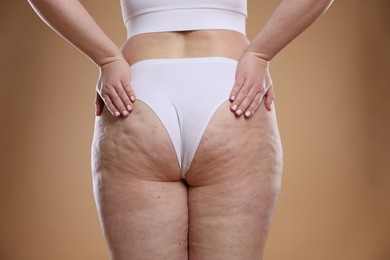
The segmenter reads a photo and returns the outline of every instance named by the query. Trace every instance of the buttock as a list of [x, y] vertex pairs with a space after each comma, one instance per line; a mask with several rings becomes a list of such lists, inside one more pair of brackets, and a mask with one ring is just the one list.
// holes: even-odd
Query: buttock
[[197, 57], [192, 58], [147, 59], [137, 62], [130, 67], [132, 86], [138, 99], [148, 105], [156, 114], [166, 129], [168, 133], [175, 150], [178, 163], [183, 178], [190, 167], [192, 160], [209, 121], [213, 114], [220, 105], [228, 100], [230, 92], [234, 84], [237, 61], [226, 57]]
[[[95, 130], [95, 158], [103, 158], [101, 165], [143, 177], [147, 176], [147, 172], [153, 175], [153, 179], [174, 179], [178, 176], [185, 180], [187, 173], [194, 176], [206, 169], [218, 169], [220, 177], [238, 164], [243, 167], [240, 173], [249, 165], [263, 164], [268, 160], [271, 164], [281, 156], [281, 145], [277, 128], [275, 110], [268, 111], [262, 103], [257, 111], [251, 118], [237, 117], [229, 110], [229, 95], [235, 81], [237, 61], [226, 57], [197, 57], [188, 58], [147, 59], [139, 61], [130, 66], [131, 74], [131, 83], [137, 98], [134, 110], [127, 118], [115, 118], [104, 108], [101, 118], [96, 117]], [[209, 178], [210, 182], [218, 174], [213, 174]]]

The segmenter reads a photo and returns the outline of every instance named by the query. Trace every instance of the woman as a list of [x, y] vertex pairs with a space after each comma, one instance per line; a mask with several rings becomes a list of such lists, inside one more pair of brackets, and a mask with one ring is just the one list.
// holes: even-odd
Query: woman
[[282, 173], [283, 155], [273, 102], [274, 97], [269, 69], [271, 59], [319, 17], [331, 4], [332, 0], [285, 0], [281, 2], [265, 26], [251, 42], [245, 37], [246, 0], [184, 1], [121, 0], [123, 18], [127, 28], [128, 38], [120, 49], [104, 34], [78, 0], [29, 0], [30, 4], [45, 22], [85, 54], [100, 67], [100, 75], [97, 86], [95, 128], [92, 146], [92, 167], [95, 198], [102, 226], [112, 259], [262, 259], [274, 208], [279, 193]]

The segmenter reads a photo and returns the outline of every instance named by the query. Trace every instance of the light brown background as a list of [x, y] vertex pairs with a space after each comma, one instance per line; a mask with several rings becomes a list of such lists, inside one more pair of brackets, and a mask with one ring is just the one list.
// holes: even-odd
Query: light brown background
[[[325, 15], [277, 56], [271, 66], [276, 96], [276, 106], [284, 152], [284, 175], [282, 188], [265, 254], [265, 260], [390, 260], [390, 188], [390, 77], [389, 1], [385, 0], [347, 0], [335, 2]], [[109, 257], [100, 228], [91, 186], [90, 149], [93, 131], [95, 86], [99, 69], [85, 56], [44, 24], [33, 11], [26, 1], [1, 0], [0, 5], [0, 150], [0, 260], [105, 260]], [[119, 1], [83, 0], [84, 4], [108, 35], [120, 46], [125, 39], [125, 29], [122, 24]], [[279, 1], [249, 0], [248, 36], [252, 38], [261, 28]]]

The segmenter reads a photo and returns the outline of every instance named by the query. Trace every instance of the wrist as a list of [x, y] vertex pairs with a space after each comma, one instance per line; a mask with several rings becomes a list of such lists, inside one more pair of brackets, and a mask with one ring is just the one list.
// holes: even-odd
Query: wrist
[[122, 54], [118, 54], [116, 55], [107, 57], [102, 59], [97, 62], [97, 65], [101, 68], [103, 66], [116, 61], [123, 60], [127, 62]]
[[248, 50], [243, 54], [243, 56], [247, 56], [251, 57], [256, 58], [257, 61], [261, 63], [264, 67], [268, 69], [270, 64], [270, 60], [268, 59], [267, 59], [266, 55], [263, 54], [259, 52]]

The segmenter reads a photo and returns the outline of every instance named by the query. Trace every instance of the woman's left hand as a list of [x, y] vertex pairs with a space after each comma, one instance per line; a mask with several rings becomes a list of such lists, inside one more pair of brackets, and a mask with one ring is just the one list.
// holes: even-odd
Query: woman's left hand
[[271, 107], [275, 98], [272, 85], [272, 80], [269, 71], [269, 64], [270, 62], [255, 55], [255, 53], [245, 52], [238, 62], [235, 79], [235, 83], [230, 94], [230, 101], [232, 102], [230, 106], [231, 111], [237, 116], [244, 114], [247, 118], [252, 116], [253, 114], [259, 107], [263, 98], [265, 97], [264, 104], [267, 109], [271, 112]]

